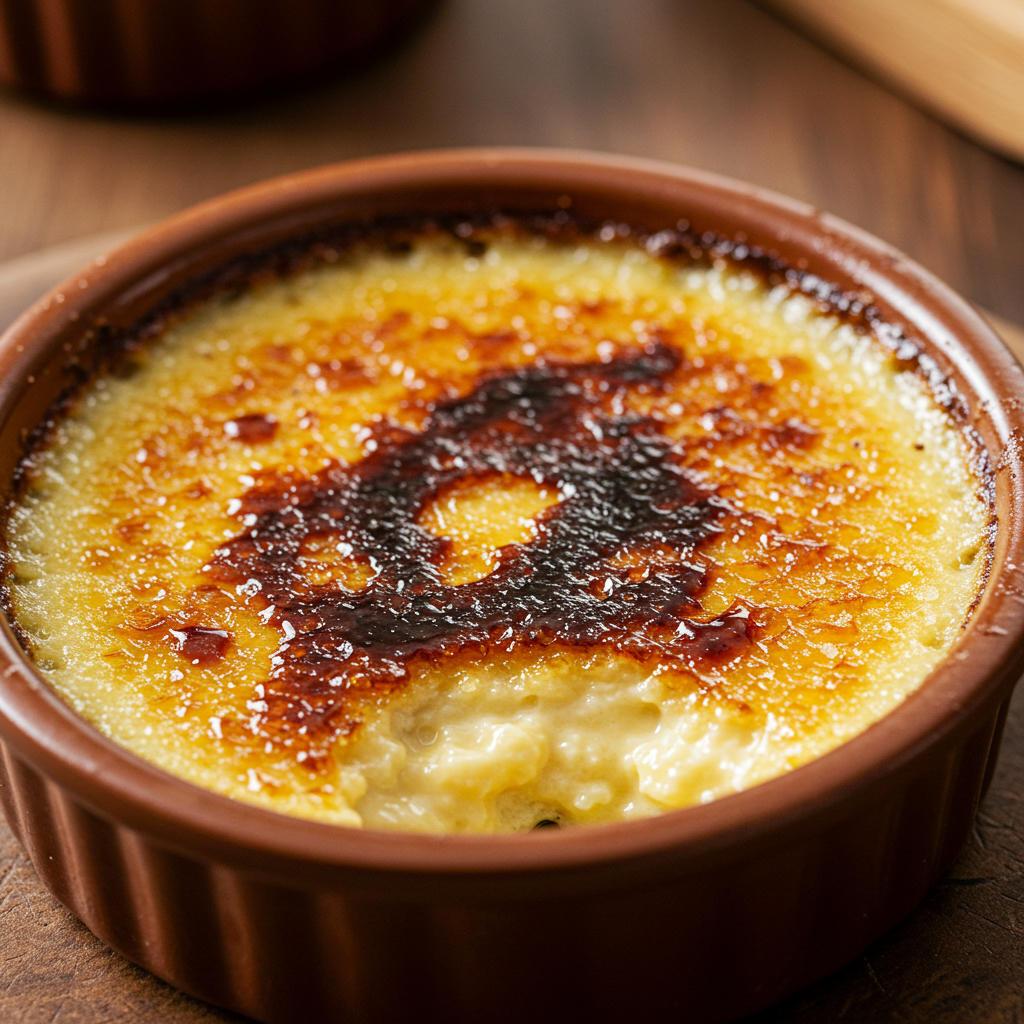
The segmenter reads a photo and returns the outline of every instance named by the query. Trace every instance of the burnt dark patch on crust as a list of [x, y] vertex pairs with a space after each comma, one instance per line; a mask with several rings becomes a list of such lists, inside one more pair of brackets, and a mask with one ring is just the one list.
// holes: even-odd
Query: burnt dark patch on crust
[[204, 666], [214, 664], [224, 656], [232, 641], [232, 636], [224, 630], [185, 625], [168, 631], [168, 637], [177, 653], [184, 659], [192, 664]]
[[[381, 423], [366, 458], [353, 466], [332, 465], [308, 480], [267, 479], [243, 496], [239, 516], [256, 516], [253, 526], [220, 547], [209, 568], [213, 579], [248, 590], [274, 609], [269, 620], [284, 634], [266, 690], [266, 734], [313, 744], [350, 731], [357, 725], [359, 699], [403, 685], [414, 663], [551, 646], [601, 649], [690, 668], [730, 662], [748, 650], [757, 631], [751, 609], [737, 605], [708, 622], [700, 601], [710, 581], [697, 553], [721, 531], [729, 504], [696, 482], [658, 420], [635, 412], [613, 412], [631, 390], [663, 388], [682, 365], [680, 352], [657, 341], [601, 364], [530, 366], [485, 377], [472, 393], [437, 407], [419, 434]], [[457, 482], [503, 475], [526, 478], [561, 491], [562, 501], [539, 514], [535, 540], [506, 546], [490, 576], [456, 586], [445, 584], [440, 568], [451, 542], [428, 533], [417, 522], [427, 503]], [[340, 578], [314, 582], [304, 570], [303, 553], [313, 541], [323, 550], [325, 540], [347, 563], [370, 568], [362, 589], [349, 589]]]
[[224, 423], [224, 434], [245, 444], [255, 444], [269, 442], [276, 435], [279, 423], [273, 415], [256, 413], [234, 417]]

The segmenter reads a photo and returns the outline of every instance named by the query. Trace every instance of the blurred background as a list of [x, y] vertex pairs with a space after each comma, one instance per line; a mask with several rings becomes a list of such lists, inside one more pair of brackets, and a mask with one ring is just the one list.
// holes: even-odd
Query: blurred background
[[[302, 31], [321, 66], [312, 82], [271, 91], [274, 80], [301, 77], [301, 62], [274, 64], [287, 39], [249, 69], [264, 91], [254, 99], [168, 98], [166, 83], [195, 56], [221, 91], [243, 88], [186, 33], [158, 79], [144, 61], [147, 30], [170, 40], [180, 20], [147, 26], [138, 11], [147, 2], [184, 12], [185, 0], [77, 0], [85, 19], [69, 17], [75, 0], [0, 0], [0, 79], [27, 87], [0, 90], [0, 328], [40, 292], [133, 230], [216, 193], [285, 172], [364, 155], [412, 149], [486, 144], [576, 147], [690, 164], [775, 189], [842, 216], [904, 250], [979, 305], [1010, 322], [1024, 324], [1024, 128], [1024, 0], [645, 0], [447, 0], [405, 3], [392, 23], [373, 23], [375, 0], [350, 0], [363, 19], [359, 46], [331, 48], [345, 33], [310, 20]], [[1024, 1022], [1024, 713], [1018, 696], [997, 777], [968, 850], [914, 916], [845, 971], [756, 1018], [760, 1022]], [[238, 1019], [188, 999], [110, 953], [53, 902], [0, 822], [0, 1021], [224, 1022]], [[121, 79], [115, 38], [135, 45]], [[188, 0], [196, 11], [216, 11], [221, 0]], [[120, 27], [110, 21], [112, 9], [136, 13]], [[90, 87], [113, 110], [87, 105]], [[270, 0], [246, 0], [252, 13]]]

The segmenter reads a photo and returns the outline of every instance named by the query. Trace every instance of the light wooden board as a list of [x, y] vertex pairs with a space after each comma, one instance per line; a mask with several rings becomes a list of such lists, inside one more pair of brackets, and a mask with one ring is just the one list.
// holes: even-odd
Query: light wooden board
[[765, 4], [841, 50], [845, 55], [913, 95], [920, 102], [977, 139], [1019, 160], [1024, 159], [1024, 0], [762, 0]]

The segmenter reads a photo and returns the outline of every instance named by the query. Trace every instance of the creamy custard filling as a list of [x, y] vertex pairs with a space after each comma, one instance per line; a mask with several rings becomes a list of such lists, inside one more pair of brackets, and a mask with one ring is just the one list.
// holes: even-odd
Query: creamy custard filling
[[529, 229], [501, 220], [364, 236], [337, 247], [313, 247], [304, 267], [190, 304], [83, 389], [28, 460], [6, 523], [8, 604], [40, 670], [82, 715], [137, 754], [198, 785], [273, 809], [345, 824], [433, 831], [497, 831], [645, 816], [730, 794], [792, 769], [850, 739], [900, 703], [946, 654], [966, 622], [987, 570], [992, 512], [968, 436], [936, 398], [916, 360], [802, 293], [792, 279], [700, 250], [669, 256], [613, 230]]

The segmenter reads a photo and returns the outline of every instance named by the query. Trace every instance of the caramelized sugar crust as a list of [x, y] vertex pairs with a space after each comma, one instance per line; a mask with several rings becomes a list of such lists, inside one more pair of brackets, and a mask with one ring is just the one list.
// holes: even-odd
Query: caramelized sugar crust
[[[748, 649], [756, 633], [749, 607], [738, 604], [707, 622], [700, 599], [709, 585], [708, 569], [691, 561], [708, 539], [723, 531], [729, 507], [685, 469], [685, 447], [675, 445], [654, 416], [625, 410], [635, 394], [665, 394], [686, 370], [680, 353], [660, 341], [602, 362], [522, 367], [514, 372], [486, 375], [466, 397], [438, 404], [418, 432], [382, 423], [370, 433], [371, 453], [352, 467], [333, 463], [307, 480], [274, 480], [245, 494], [237, 511], [256, 520], [249, 530], [221, 546], [212, 562], [211, 579], [255, 589], [273, 608], [270, 624], [295, 633], [266, 687], [267, 717], [278, 736], [305, 728], [309, 743], [352, 730], [359, 721], [358, 701], [361, 694], [406, 684], [412, 662], [476, 658], [494, 648], [525, 651], [559, 645], [576, 649], [604, 648], [644, 661], [657, 659], [682, 666], [729, 661]], [[423, 529], [419, 522], [427, 505], [467, 479], [501, 488], [511, 479], [531, 481], [563, 497], [536, 517], [530, 542], [502, 545], [485, 577], [455, 585], [441, 573], [454, 542]], [[770, 447], [810, 443], [813, 431], [786, 423], [765, 427], [762, 443]], [[304, 552], [337, 552], [308, 573]], [[365, 583], [353, 586], [353, 577], [365, 566]]]
[[806, 296], [776, 268], [726, 260], [693, 242], [642, 246], [621, 230], [497, 222], [349, 234], [344, 246], [295, 249], [285, 274], [258, 272], [230, 296], [222, 288], [131, 338], [115, 371], [92, 381], [25, 464], [24, 491], [7, 518], [9, 602], [39, 665], [80, 711], [133, 750], [202, 785], [279, 809], [354, 824], [450, 830], [528, 827], [538, 821], [608, 821], [720, 796], [796, 766], [861, 730], [914, 689], [957, 637], [985, 577], [991, 525], [984, 467], [975, 465], [946, 382], [928, 387], [915, 360]]

